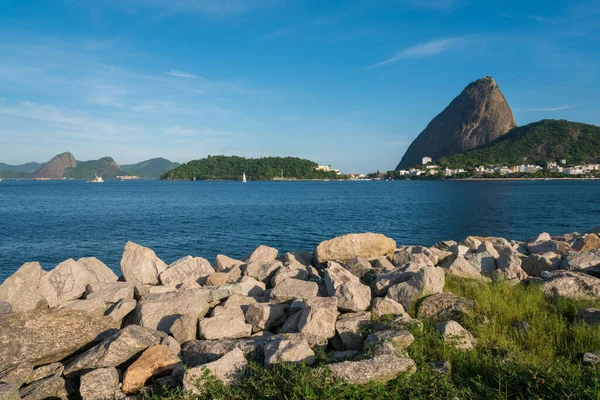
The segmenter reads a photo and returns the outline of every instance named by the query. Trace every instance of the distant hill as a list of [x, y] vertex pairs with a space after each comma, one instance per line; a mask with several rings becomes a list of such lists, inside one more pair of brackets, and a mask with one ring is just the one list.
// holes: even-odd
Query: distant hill
[[179, 166], [181, 164], [162, 158], [155, 158], [135, 164], [121, 165], [121, 169], [130, 174], [140, 176], [138, 177], [149, 179], [156, 179], [160, 178], [162, 174]]
[[283, 170], [283, 178], [312, 179], [336, 179], [340, 177], [334, 172], [316, 171], [318, 164], [309, 160], [292, 157], [269, 157], [250, 159], [237, 156], [208, 156], [207, 158], [191, 161], [163, 174], [161, 179], [178, 180], [208, 180], [212, 179], [235, 180], [241, 180], [244, 172], [249, 180], [270, 180], [281, 176]]
[[396, 169], [407, 169], [422, 163], [422, 158], [427, 156], [435, 160], [482, 146], [487, 144], [501, 136], [516, 126], [513, 114], [507, 102], [495, 81], [490, 77], [485, 77], [469, 84], [441, 113], [436, 116], [410, 145]]
[[35, 162], [30, 162], [25, 164], [15, 165], [11, 165], [3, 163], [0, 163], [0, 171], [9, 171], [18, 173], [29, 174], [33, 173], [41, 168], [43, 164]]
[[472, 168], [482, 165], [511, 165], [532, 164], [545, 165], [546, 162], [565, 158], [569, 164], [594, 163], [600, 162], [600, 127], [593, 125], [562, 120], [543, 120], [521, 127], [515, 128], [486, 146], [439, 160], [439, 164], [455, 168]]
[[57, 155], [50, 160], [46, 163], [37, 171], [33, 175], [33, 177], [37, 178], [56, 179], [60, 179], [64, 177], [65, 171], [68, 168], [74, 168], [77, 166], [77, 162], [74, 156], [70, 152], [66, 152]]
[[121, 167], [110, 157], [105, 157], [98, 160], [82, 161], [77, 162], [76, 167], [66, 169], [64, 173], [64, 178], [79, 179], [84, 179], [88, 180], [94, 177], [95, 175], [103, 177], [105, 179], [114, 179], [119, 175], [126, 175], [127, 173], [121, 169]]

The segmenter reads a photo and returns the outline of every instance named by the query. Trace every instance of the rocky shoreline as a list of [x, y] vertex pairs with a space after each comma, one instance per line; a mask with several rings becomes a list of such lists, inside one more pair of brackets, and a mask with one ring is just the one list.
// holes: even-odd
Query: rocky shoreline
[[[600, 227], [583, 234], [571, 233], [555, 237], [545, 233], [523, 242], [493, 237], [468, 237], [463, 242], [445, 241], [430, 247], [397, 245], [394, 240], [375, 233], [350, 234], [323, 242], [314, 251], [280, 254], [276, 249], [262, 245], [243, 261], [218, 254], [214, 266], [204, 258], [187, 256], [167, 266], [152, 250], [130, 242], [126, 244], [122, 258], [120, 278], [97, 258], [68, 259], [47, 273], [37, 262], [27, 263], [0, 285], [0, 400], [57, 398], [62, 399], [111, 399], [140, 398], [165, 386], [200, 394], [208, 373], [226, 384], [241, 379], [250, 359], [267, 367], [281, 363], [315, 363], [321, 353], [327, 358], [318, 368], [327, 368], [333, 376], [358, 384], [386, 381], [416, 371], [416, 364], [405, 351], [416, 340], [410, 331], [426, 322], [433, 323], [448, 345], [467, 351], [477, 347], [478, 339], [460, 325], [460, 315], [473, 309], [476, 302], [443, 291], [448, 276], [485, 282], [502, 279], [516, 285], [539, 285], [547, 297], [561, 296], [572, 299], [600, 299]], [[600, 323], [600, 309], [583, 309], [576, 318], [590, 324]], [[596, 363], [600, 358], [591, 348], [581, 363]]]

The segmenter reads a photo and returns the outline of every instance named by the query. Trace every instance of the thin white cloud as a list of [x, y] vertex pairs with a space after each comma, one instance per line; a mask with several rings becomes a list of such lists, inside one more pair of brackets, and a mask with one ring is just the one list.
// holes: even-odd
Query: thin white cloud
[[167, 74], [175, 77], [191, 79], [197, 79], [200, 77], [199, 76], [192, 73], [191, 73], [180, 71], [170, 70]]
[[562, 105], [564, 106], [548, 107], [529, 108], [521, 109], [517, 109], [514, 111], [521, 112], [547, 112], [558, 111], [575, 108], [578, 105]]
[[452, 37], [448, 38], [435, 40], [418, 44], [404, 49], [392, 57], [372, 65], [365, 67], [365, 69], [370, 69], [393, 63], [405, 59], [416, 59], [434, 56], [453, 48], [465, 42], [468, 39], [464, 37]]

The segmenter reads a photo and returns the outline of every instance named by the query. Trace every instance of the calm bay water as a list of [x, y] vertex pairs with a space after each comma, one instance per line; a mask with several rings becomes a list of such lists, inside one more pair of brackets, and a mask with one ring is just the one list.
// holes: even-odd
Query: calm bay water
[[82, 181], [0, 181], [0, 283], [24, 262], [39, 261], [46, 270], [68, 258], [96, 256], [117, 272], [124, 245], [129, 240], [150, 247], [167, 263], [186, 255], [203, 256], [212, 261], [218, 253], [241, 258], [263, 243], [275, 247], [282, 251], [313, 250], [319, 242], [345, 233], [370, 231], [383, 233], [395, 239], [398, 244], [431, 244], [446, 239], [461, 240], [470, 235], [494, 235], [517, 239], [526, 239], [544, 231], [556, 234], [585, 230], [600, 225], [600, 181], [486, 181], [312, 182], [181, 182], [145, 181], [129, 182], [109, 181], [102, 184], [88, 184]]

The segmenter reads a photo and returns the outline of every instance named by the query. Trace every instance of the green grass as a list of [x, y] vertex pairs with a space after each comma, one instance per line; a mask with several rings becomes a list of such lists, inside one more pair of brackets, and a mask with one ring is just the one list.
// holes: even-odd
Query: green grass
[[[575, 314], [583, 307], [600, 307], [600, 301], [573, 301], [565, 299], [546, 299], [538, 286], [511, 286], [502, 282], [487, 284], [447, 277], [446, 290], [477, 301], [477, 306], [474, 312], [463, 317], [460, 323], [478, 339], [477, 349], [469, 352], [459, 351], [444, 343], [440, 334], [429, 324], [425, 323], [423, 329], [413, 328], [415, 340], [407, 351], [417, 364], [417, 372], [411, 376], [401, 376], [385, 384], [351, 385], [334, 378], [319, 365], [315, 367], [280, 365], [267, 369], [252, 362], [242, 381], [228, 388], [212, 378], [207, 381], [203, 395], [198, 397], [187, 397], [178, 390], [165, 390], [153, 396], [150, 400], [218, 399], [396, 399], [600, 399], [600, 368], [581, 364], [583, 353], [600, 350], [600, 328], [574, 322]], [[451, 374], [441, 375], [432, 370], [430, 363], [440, 360], [451, 361], [452, 369]], [[529, 326], [526, 334], [521, 333], [513, 324], [525, 320]]]

